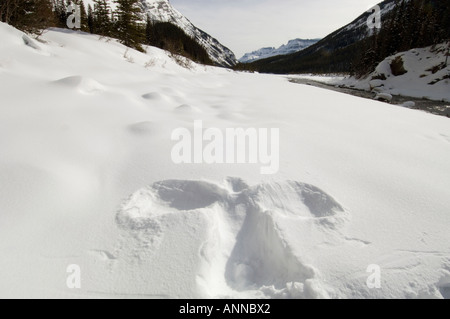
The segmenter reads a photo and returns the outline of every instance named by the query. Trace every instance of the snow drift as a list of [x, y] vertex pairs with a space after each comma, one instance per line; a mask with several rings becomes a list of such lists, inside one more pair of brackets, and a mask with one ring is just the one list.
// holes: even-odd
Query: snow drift
[[[0, 24], [0, 189], [0, 297], [135, 298], [181, 298], [227, 297], [248, 298], [448, 298], [450, 271], [450, 200], [450, 130], [449, 119], [312, 87], [290, 84], [284, 77], [241, 73], [193, 64], [185, 69], [163, 51], [149, 47], [146, 54], [130, 50], [113, 40], [72, 31], [51, 29], [37, 41], [4, 24]], [[230, 127], [280, 128], [280, 170], [277, 175], [261, 176], [259, 164], [175, 165], [171, 160], [171, 132], [180, 127], [192, 129], [194, 121], [200, 119], [208, 126], [223, 130]], [[370, 289], [366, 284], [368, 266], [374, 264], [381, 267], [381, 289]], [[79, 265], [81, 272], [81, 289], [70, 289], [66, 286], [68, 265]]]

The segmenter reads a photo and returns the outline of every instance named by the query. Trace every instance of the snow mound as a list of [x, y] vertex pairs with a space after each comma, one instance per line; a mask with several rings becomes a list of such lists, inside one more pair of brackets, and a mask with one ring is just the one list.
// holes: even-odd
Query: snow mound
[[412, 101], [407, 101], [403, 103], [402, 106], [409, 108], [414, 108], [416, 105], [416, 103]]
[[66, 87], [70, 89], [74, 89], [83, 94], [93, 94], [105, 91], [107, 89], [103, 85], [96, 81], [92, 79], [80, 76], [70, 76], [53, 82], [54, 84], [59, 85]]
[[143, 94], [142, 97], [148, 104], [152, 105], [157, 104], [168, 105], [172, 105], [172, 106], [176, 104], [174, 97], [164, 93], [154, 92]]
[[175, 108], [175, 112], [177, 113], [184, 114], [190, 114], [201, 113], [200, 109], [197, 108], [187, 104], [183, 104]]
[[0, 48], [4, 48], [13, 46], [18, 45], [23, 45], [25, 40], [21, 37], [27, 36], [24, 33], [5, 23], [1, 22], [0, 25], [0, 31], [2, 36], [2, 40], [0, 43]]
[[[177, 234], [180, 242], [199, 237], [204, 239], [199, 248], [199, 266], [197, 270], [197, 287], [206, 297], [235, 296], [244, 296], [287, 298], [313, 298], [328, 297], [327, 289], [317, 280], [318, 275], [314, 267], [303, 261], [301, 254], [289, 240], [291, 230], [284, 222], [288, 219], [290, 224], [302, 224], [320, 231], [327, 232], [340, 228], [347, 218], [342, 206], [326, 193], [314, 186], [297, 182], [267, 183], [251, 187], [239, 179], [229, 178], [226, 185], [218, 185], [203, 181], [168, 180], [156, 183], [133, 194], [122, 206], [116, 217], [117, 224], [122, 229], [139, 235], [141, 248], [143, 242], [152, 243], [151, 249], [158, 250], [168, 233], [173, 231], [170, 225], [181, 222], [186, 225], [182, 233]], [[192, 229], [189, 225], [198, 224], [199, 217], [209, 227]], [[296, 232], [296, 236], [305, 236]]]
[[127, 130], [131, 133], [138, 135], [144, 135], [151, 134], [157, 131], [157, 126], [155, 123], [148, 121], [143, 121], [145, 122], [141, 122], [130, 124], [132, 125], [127, 126]]
[[150, 92], [152, 93], [149, 93], [142, 95], [142, 98], [146, 100], [159, 100], [163, 98], [163, 97], [160, 93], [154, 92]]
[[392, 101], [393, 97], [391, 94], [385, 93], [378, 93], [375, 98], [375, 100], [379, 100], [383, 101], [390, 102]]
[[25, 44], [26, 45], [36, 50], [41, 50], [40, 46], [34, 41], [28, 37], [28, 36], [24, 34], [22, 37], [23, 40]]

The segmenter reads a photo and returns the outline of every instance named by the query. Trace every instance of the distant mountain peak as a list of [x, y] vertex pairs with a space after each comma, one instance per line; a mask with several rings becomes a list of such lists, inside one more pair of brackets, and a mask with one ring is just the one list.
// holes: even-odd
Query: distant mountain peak
[[188, 35], [192, 37], [202, 46], [206, 49], [212, 61], [221, 66], [228, 67], [234, 66], [237, 62], [236, 58], [233, 52], [219, 42], [219, 41], [195, 26], [182, 14], [172, 6], [169, 0], [140, 0], [142, 9], [153, 21], [165, 22], [169, 22], [174, 24], [181, 28]]
[[278, 48], [272, 47], [267, 47], [245, 54], [238, 62], [244, 63], [248, 63], [256, 61], [261, 59], [268, 58], [273, 56], [284, 55], [294, 53], [302, 50], [307, 48], [321, 40], [319, 39], [302, 39], [298, 38], [289, 41]]

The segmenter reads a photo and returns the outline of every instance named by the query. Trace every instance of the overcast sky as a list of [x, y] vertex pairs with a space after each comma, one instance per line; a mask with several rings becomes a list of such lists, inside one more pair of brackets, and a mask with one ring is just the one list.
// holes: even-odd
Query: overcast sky
[[365, 11], [382, 0], [371, 0], [170, 0], [173, 6], [186, 16], [195, 25], [215, 37], [223, 44], [229, 47], [239, 59], [244, 53], [264, 47], [273, 46], [277, 47], [292, 39], [299, 38], [322, 38], [339, 28], [352, 21]]

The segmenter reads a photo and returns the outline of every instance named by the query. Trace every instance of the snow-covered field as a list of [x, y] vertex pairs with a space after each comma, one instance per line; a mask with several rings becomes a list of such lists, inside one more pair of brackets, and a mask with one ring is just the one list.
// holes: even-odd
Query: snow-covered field
[[[43, 44], [4, 24], [0, 24], [0, 291], [0, 297], [124, 298], [129, 297], [156, 298], [172, 297], [303, 298], [393, 298], [450, 297], [450, 124], [449, 119], [317, 88], [289, 83], [283, 76], [236, 73], [222, 69], [193, 65], [188, 69], [180, 67], [163, 51], [150, 47], [146, 55], [128, 49], [112, 40], [61, 30], [52, 30], [42, 36]], [[191, 129], [195, 120], [202, 120], [205, 128], [280, 128], [280, 169], [276, 175], [260, 175], [260, 164], [174, 164], [171, 158], [173, 129], [183, 127]], [[81, 272], [81, 289], [69, 289], [66, 284], [68, 265], [79, 265]], [[381, 268], [381, 289], [370, 289], [366, 284], [370, 264]]]

